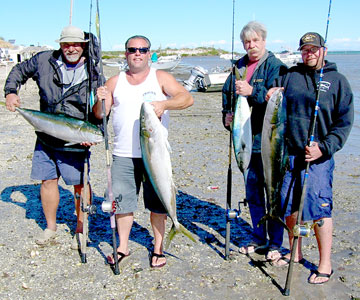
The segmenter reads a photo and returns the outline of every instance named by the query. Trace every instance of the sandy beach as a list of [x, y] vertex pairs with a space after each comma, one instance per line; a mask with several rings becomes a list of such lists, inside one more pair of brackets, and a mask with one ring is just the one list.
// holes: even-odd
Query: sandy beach
[[[187, 110], [171, 112], [169, 142], [172, 148], [172, 159], [174, 180], [179, 191], [177, 203], [179, 221], [196, 236], [197, 244], [178, 234], [167, 251], [167, 264], [163, 269], [154, 270], [149, 267], [148, 253], [152, 248], [152, 232], [149, 221], [149, 212], [144, 209], [140, 198], [140, 208], [135, 215], [135, 220], [130, 239], [131, 256], [127, 263], [121, 266], [121, 274], [116, 276], [105, 262], [105, 258], [112, 250], [109, 216], [100, 209], [106, 185], [106, 164], [104, 143], [91, 147], [91, 182], [94, 194], [94, 202], [98, 208], [97, 214], [89, 217], [90, 229], [87, 263], [82, 265], [78, 251], [69, 249], [74, 232], [76, 219], [72, 197], [72, 187], [66, 185], [60, 180], [61, 203], [58, 212], [58, 237], [50, 246], [42, 248], [35, 244], [34, 239], [46, 226], [39, 196], [40, 183], [30, 180], [31, 162], [35, 138], [34, 129], [18, 114], [9, 112], [0, 105], [1, 122], [0, 127], [0, 223], [0, 299], [97, 299], [101, 300], [122, 299], [133, 300], [184, 299], [188, 300], [245, 299], [360, 299], [360, 212], [358, 198], [360, 194], [360, 156], [338, 152], [335, 157], [336, 165], [334, 183], [334, 225], [332, 258], [334, 274], [329, 282], [323, 285], [311, 285], [306, 282], [311, 270], [319, 263], [316, 241], [314, 235], [303, 240], [304, 264], [295, 264], [290, 297], [281, 296], [288, 268], [277, 268], [266, 262], [264, 255], [254, 254], [246, 256], [239, 253], [238, 249], [250, 240], [251, 224], [248, 207], [242, 207], [240, 218], [232, 223], [230, 260], [224, 260], [226, 183], [227, 178], [229, 133], [223, 128], [221, 121], [221, 93], [194, 93], [195, 104]], [[30, 80], [21, 90], [22, 108], [39, 109], [37, 86]], [[236, 207], [239, 200], [244, 199], [244, 188], [242, 176], [233, 158], [233, 182], [232, 205]], [[0, 87], [4, 86], [4, 69], [0, 68]], [[114, 73], [115, 69], [105, 68], [107, 78]], [[288, 251], [288, 239], [285, 235], [283, 252]], [[169, 219], [167, 232], [172, 224]], [[108, 129], [112, 137], [111, 123]], [[5, 101], [2, 93], [0, 101]]]

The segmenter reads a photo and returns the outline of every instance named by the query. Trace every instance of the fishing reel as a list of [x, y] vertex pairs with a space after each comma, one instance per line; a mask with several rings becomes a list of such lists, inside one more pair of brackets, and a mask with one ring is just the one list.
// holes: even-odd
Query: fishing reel
[[103, 212], [108, 213], [115, 213], [117, 209], [121, 208], [120, 207], [120, 203], [122, 199], [122, 195], [120, 194], [119, 196], [114, 199], [114, 201], [103, 201], [101, 207]]
[[242, 205], [247, 206], [247, 202], [245, 198], [243, 201], [239, 201], [238, 204], [238, 209], [230, 209], [226, 210], [226, 218], [227, 220], [236, 219], [240, 218], [241, 210], [241, 204], [244, 204]]
[[[80, 207], [82, 212], [87, 213], [90, 215], [96, 214], [97, 210], [96, 206], [92, 204], [88, 204], [85, 208], [84, 203], [84, 201], [80, 201]], [[82, 196], [77, 193], [76, 194], [75, 196], [77, 200], [81, 200], [81, 198]]]
[[311, 233], [311, 232], [317, 224], [319, 227], [323, 226], [324, 222], [322, 219], [318, 221], [313, 223], [314, 224], [308, 223], [296, 225], [295, 225], [293, 229], [293, 235], [299, 237], [309, 237]]

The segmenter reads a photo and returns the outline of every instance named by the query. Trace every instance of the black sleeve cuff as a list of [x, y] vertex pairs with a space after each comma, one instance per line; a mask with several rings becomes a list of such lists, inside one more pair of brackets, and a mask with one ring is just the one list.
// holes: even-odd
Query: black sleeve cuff
[[5, 91], [5, 97], [9, 94], [16, 94], [17, 96], [17, 89], [8, 89], [6, 90]]

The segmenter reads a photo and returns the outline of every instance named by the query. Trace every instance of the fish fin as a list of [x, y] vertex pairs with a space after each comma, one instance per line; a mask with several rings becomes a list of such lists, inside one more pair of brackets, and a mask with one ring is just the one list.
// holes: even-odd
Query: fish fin
[[176, 228], [174, 224], [173, 224], [171, 229], [167, 237], [167, 239], [165, 245], [165, 250], [167, 250], [172, 240], [175, 236], [176, 234], [181, 233], [185, 236], [187, 237], [194, 242], [196, 242], [196, 240], [193, 236], [190, 231], [186, 229], [183, 225], [179, 223], [179, 227], [177, 230]]
[[166, 140], [166, 148], [168, 149], [169, 153], [172, 153], [172, 150], [170, 145], [167, 139]]
[[289, 228], [283, 220], [278, 216], [272, 216], [269, 214], [267, 214], [261, 218], [257, 225], [257, 227], [258, 227], [263, 224], [268, 220], [270, 220], [268, 219], [274, 220], [278, 222], [289, 232], [290, 232], [290, 230]]

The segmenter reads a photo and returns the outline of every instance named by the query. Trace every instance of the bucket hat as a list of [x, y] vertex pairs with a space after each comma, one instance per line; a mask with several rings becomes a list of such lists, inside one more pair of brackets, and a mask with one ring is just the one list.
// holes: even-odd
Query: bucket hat
[[83, 30], [77, 27], [69, 25], [63, 28], [59, 39], [54, 42], [60, 43], [75, 42], [88, 42], [89, 40], [85, 38]]

